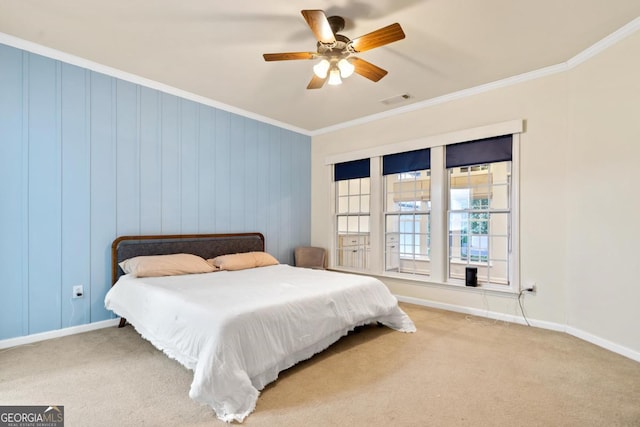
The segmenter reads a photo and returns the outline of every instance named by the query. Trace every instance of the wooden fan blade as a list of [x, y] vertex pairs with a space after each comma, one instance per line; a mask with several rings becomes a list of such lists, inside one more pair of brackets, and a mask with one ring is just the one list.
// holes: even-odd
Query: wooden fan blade
[[307, 87], [307, 89], [318, 89], [322, 88], [324, 84], [327, 79], [327, 77], [323, 78], [319, 77], [314, 74], [312, 78]]
[[379, 81], [382, 78], [389, 72], [371, 63], [359, 58], [355, 57], [350, 57], [349, 61], [355, 68], [354, 72], [362, 76], [375, 82]]
[[311, 52], [288, 52], [286, 53], [267, 53], [263, 54], [265, 61], [272, 61], [293, 60], [305, 60], [314, 59], [316, 56], [316, 54]]
[[335, 36], [324, 11], [320, 10], [302, 10], [301, 12], [307, 23], [318, 41], [327, 44], [333, 43], [336, 41]]
[[378, 47], [400, 40], [405, 38], [405, 35], [399, 23], [395, 23], [352, 40], [350, 44], [355, 52], [363, 52]]

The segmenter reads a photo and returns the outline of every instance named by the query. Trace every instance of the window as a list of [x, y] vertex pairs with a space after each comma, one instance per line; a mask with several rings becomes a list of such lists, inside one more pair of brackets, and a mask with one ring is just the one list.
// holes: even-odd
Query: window
[[[523, 122], [514, 121], [501, 124], [499, 128], [515, 131], [501, 136], [477, 139], [477, 135], [487, 135], [486, 127], [468, 131], [471, 137], [465, 137], [465, 131], [442, 136], [442, 145], [432, 144], [440, 138], [429, 138], [430, 148], [420, 148], [421, 139], [357, 152], [369, 158], [343, 163], [327, 161], [334, 166], [334, 242], [331, 263], [332, 268], [362, 271], [367, 273], [439, 284], [465, 287], [466, 267], [477, 268], [478, 286], [495, 291], [517, 292], [519, 283], [518, 248], [518, 164], [519, 134]], [[351, 163], [359, 163], [362, 170], [358, 173], [344, 173]], [[467, 142], [453, 143], [459, 137]], [[348, 155], [340, 155], [338, 159], [348, 159]]]
[[[448, 203], [448, 257], [449, 278], [454, 279], [464, 279], [466, 266], [477, 267], [479, 284], [509, 285], [510, 275], [510, 261], [511, 187], [510, 183], [512, 148], [511, 136], [507, 136], [447, 146], [447, 167], [449, 194]], [[486, 163], [471, 165], [478, 162]]]
[[336, 227], [337, 241], [335, 262], [336, 266], [353, 269], [364, 270], [369, 269], [370, 232], [369, 228], [370, 218], [370, 173], [369, 158], [359, 161], [335, 164], [334, 177], [336, 189]]
[[430, 211], [431, 207], [430, 194], [430, 149], [413, 151], [383, 156], [384, 197], [385, 271], [428, 275], [430, 270], [429, 252], [430, 248]]

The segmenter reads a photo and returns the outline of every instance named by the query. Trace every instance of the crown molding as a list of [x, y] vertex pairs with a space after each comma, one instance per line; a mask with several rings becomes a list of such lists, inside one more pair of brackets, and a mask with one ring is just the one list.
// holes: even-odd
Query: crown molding
[[564, 72], [574, 68], [609, 48], [618, 42], [637, 32], [640, 28], [640, 16], [624, 26], [602, 39], [565, 62], [496, 81], [451, 93], [434, 98], [341, 123], [335, 125], [313, 130], [304, 129], [198, 95], [155, 81], [50, 48], [0, 32], [0, 43], [67, 63], [157, 90], [209, 106], [312, 137], [368, 123], [449, 102], [471, 96]]
[[32, 53], [73, 65], [146, 87], [205, 105], [249, 118], [308, 136], [311, 136], [309, 131], [298, 127], [220, 102], [183, 90], [149, 79], [76, 56], [32, 42], [25, 40], [0, 32], [0, 43]]
[[441, 104], [498, 89], [533, 80], [568, 71], [590, 59], [622, 40], [640, 30], [640, 16], [624, 26], [602, 39], [565, 62], [478, 86], [451, 93], [441, 96], [401, 107], [323, 128], [310, 132], [311, 136], [316, 136], [360, 125]]
[[570, 59], [566, 62], [568, 69], [572, 69], [611, 47], [618, 42], [633, 34], [640, 29], [640, 16], [616, 31], [589, 47]]

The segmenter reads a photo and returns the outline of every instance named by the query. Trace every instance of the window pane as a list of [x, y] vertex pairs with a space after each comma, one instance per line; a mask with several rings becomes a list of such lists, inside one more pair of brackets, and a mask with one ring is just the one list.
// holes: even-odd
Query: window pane
[[347, 232], [350, 234], [357, 234], [359, 231], [359, 220], [358, 216], [348, 216], [347, 219]]
[[511, 162], [502, 162], [498, 163], [494, 163], [490, 165], [491, 169], [492, 177], [492, 184], [504, 185], [508, 184], [508, 182], [511, 172]]
[[458, 189], [450, 188], [450, 200], [449, 205], [451, 210], [457, 210], [468, 209], [470, 206], [471, 194], [469, 189]]
[[348, 211], [348, 197], [342, 196], [338, 198], [338, 205], [337, 212], [340, 213], [347, 213]]
[[505, 209], [509, 209], [509, 190], [508, 185], [502, 184], [492, 186], [491, 199], [491, 209], [501, 210]]
[[370, 178], [362, 178], [361, 180], [360, 178], [361, 184], [361, 191], [360, 189], [361, 194], [370, 194]]
[[361, 190], [360, 189], [360, 183], [361, 179], [353, 179], [345, 181], [348, 182], [349, 188], [348, 190], [350, 195], [355, 195], [360, 194]]
[[359, 232], [362, 233], [369, 233], [369, 216], [360, 216], [359, 219]]
[[489, 277], [488, 279], [491, 283], [498, 284], [508, 285], [509, 283], [508, 277], [509, 277], [508, 265], [508, 261], [494, 261], [490, 263], [489, 273]]
[[347, 218], [349, 217], [343, 216], [339, 216], [338, 219], [337, 223], [338, 231], [339, 234], [346, 234], [348, 230], [347, 229]]
[[491, 237], [490, 241], [491, 253], [491, 260], [500, 260], [504, 261], [508, 259], [508, 240], [506, 236], [501, 236], [499, 237]]
[[338, 233], [341, 234], [346, 234], [347, 232], [347, 217], [345, 216], [339, 216], [338, 219]]
[[361, 195], [360, 206], [361, 212], [365, 213], [369, 213], [370, 209], [370, 196], [368, 195], [363, 195], [362, 197]]
[[496, 236], [508, 236], [509, 222], [509, 213], [495, 213], [490, 215], [489, 227], [491, 235]]
[[387, 193], [386, 202], [386, 211], [389, 212], [396, 212], [400, 211], [400, 202], [395, 200], [398, 194], [394, 193]]
[[386, 230], [384, 230], [388, 233], [395, 233], [399, 231], [399, 216], [397, 215], [388, 215], [386, 218]]
[[352, 195], [350, 196], [349, 197], [349, 207], [348, 212], [351, 213], [359, 213], [360, 211], [360, 196], [358, 195]]
[[337, 184], [338, 191], [337, 191], [339, 196], [343, 196], [348, 194], [349, 182], [348, 180], [344, 180], [342, 181], [338, 181]]

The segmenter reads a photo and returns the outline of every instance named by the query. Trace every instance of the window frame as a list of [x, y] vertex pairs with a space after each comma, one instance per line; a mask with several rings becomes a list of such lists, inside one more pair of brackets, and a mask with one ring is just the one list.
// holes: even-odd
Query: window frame
[[[513, 120], [505, 122], [443, 134], [330, 156], [325, 159], [325, 164], [332, 169], [334, 164], [355, 159], [370, 158], [370, 242], [369, 269], [356, 272], [377, 276], [406, 280], [419, 285], [435, 285], [458, 289], [493, 291], [500, 293], [517, 293], [521, 290], [519, 245], [520, 163], [520, 136], [524, 128], [524, 120]], [[511, 224], [509, 262], [509, 285], [485, 284], [478, 287], [466, 287], [463, 281], [450, 278], [448, 264], [449, 257], [448, 230], [448, 188], [447, 169], [445, 165], [445, 149], [447, 145], [493, 137], [512, 134], [511, 196]], [[431, 206], [430, 216], [431, 230], [431, 275], [410, 274], [385, 271], [385, 243], [384, 222], [385, 218], [383, 198], [385, 198], [382, 171], [382, 156], [390, 154], [422, 149], [431, 148], [431, 188], [430, 192]], [[332, 254], [336, 253], [337, 243], [336, 202], [336, 188], [331, 170], [331, 198], [332, 238], [330, 244]], [[337, 270], [354, 271], [336, 266], [335, 260], [330, 257], [329, 268]]]
[[[415, 174], [415, 172], [425, 172], [430, 184], [430, 168], [406, 172], [386, 175], [382, 176], [383, 186], [382, 190], [383, 220], [383, 226], [385, 240], [383, 252], [385, 261], [383, 272], [385, 274], [391, 273], [415, 276], [421, 276], [427, 279], [430, 275], [431, 228], [430, 219], [431, 215], [430, 200], [429, 201], [429, 206], [423, 210], [419, 210], [415, 208], [407, 210], [390, 210], [387, 204], [389, 196], [398, 193], [389, 190], [388, 186], [389, 182], [388, 177], [408, 174]], [[399, 239], [392, 246], [396, 245], [398, 253], [398, 271], [394, 271], [389, 268], [390, 262], [388, 258], [390, 250], [390, 245], [388, 239], [391, 233], [387, 229], [389, 217], [398, 217], [398, 230], [396, 233]], [[425, 218], [418, 223], [425, 226], [416, 232], [415, 228], [411, 233], [402, 233], [402, 227], [403, 221], [414, 225], [418, 222], [414, 218], [419, 216]], [[394, 183], [410, 182], [414, 182], [414, 196], [417, 196], [415, 182], [418, 181], [418, 177], [414, 175], [411, 178], [401, 177]], [[402, 247], [410, 244], [403, 242], [403, 236], [412, 236], [413, 243], [409, 246], [413, 246], [413, 250], [403, 252]], [[414, 263], [414, 268], [406, 271], [400, 271], [403, 261], [407, 263]], [[415, 264], [416, 262], [421, 263], [426, 263], [426, 269], [420, 270]], [[423, 248], [422, 242], [416, 244], [415, 238], [425, 240]], [[402, 217], [413, 217], [413, 219], [407, 221]], [[422, 255], [422, 250], [426, 250], [426, 254]], [[417, 201], [413, 199], [413, 204]], [[406, 194], [402, 192], [399, 194]]]
[[[482, 269], [487, 268], [487, 277], [491, 278], [491, 269], [495, 267], [495, 263], [503, 261], [495, 258], [495, 254], [491, 248], [491, 239], [503, 237], [507, 239], [507, 248], [508, 256], [506, 268], [508, 274], [506, 278], [507, 283], [501, 283], [497, 280], [486, 283], [481, 287], [485, 288], [491, 286], [502, 287], [510, 285], [512, 278], [510, 273], [513, 265], [509, 253], [512, 253], [511, 234], [513, 195], [511, 179], [514, 160], [510, 160], [511, 165], [506, 173], [506, 181], [503, 185], [508, 185], [509, 191], [507, 198], [507, 204], [503, 207], [493, 207], [488, 202], [486, 208], [479, 208], [471, 206], [457, 209], [450, 205], [451, 200], [448, 196], [447, 214], [448, 219], [447, 228], [449, 242], [448, 247], [450, 252], [452, 248], [451, 237], [452, 230], [450, 220], [452, 215], [469, 215], [468, 224], [469, 229], [474, 221], [472, 217], [476, 215], [486, 215], [485, 224], [488, 233], [478, 234], [466, 233], [466, 235], [460, 234], [459, 238], [485, 237], [487, 242], [487, 260], [466, 260], [461, 257], [456, 259], [449, 251], [448, 256], [448, 281], [464, 283], [464, 273], [458, 273], [458, 277], [453, 277], [452, 270], [453, 265], [478, 267], [478, 275], [480, 279]], [[493, 234], [490, 225], [492, 219], [504, 214], [508, 215], [506, 219], [506, 234], [502, 236]], [[505, 162], [492, 162], [481, 165], [491, 165], [486, 168], [487, 173], [495, 174], [492, 165], [497, 165]], [[471, 198], [471, 204], [477, 201], [490, 200], [489, 198]], [[449, 183], [454, 176], [449, 173], [450, 169], [446, 169]], [[452, 189], [450, 184], [447, 188], [449, 196]], [[468, 177], [479, 172], [469, 172]], [[459, 247], [462, 253], [462, 243]], [[493, 189], [493, 185], [488, 187]], [[474, 222], [482, 222], [477, 220]]]

